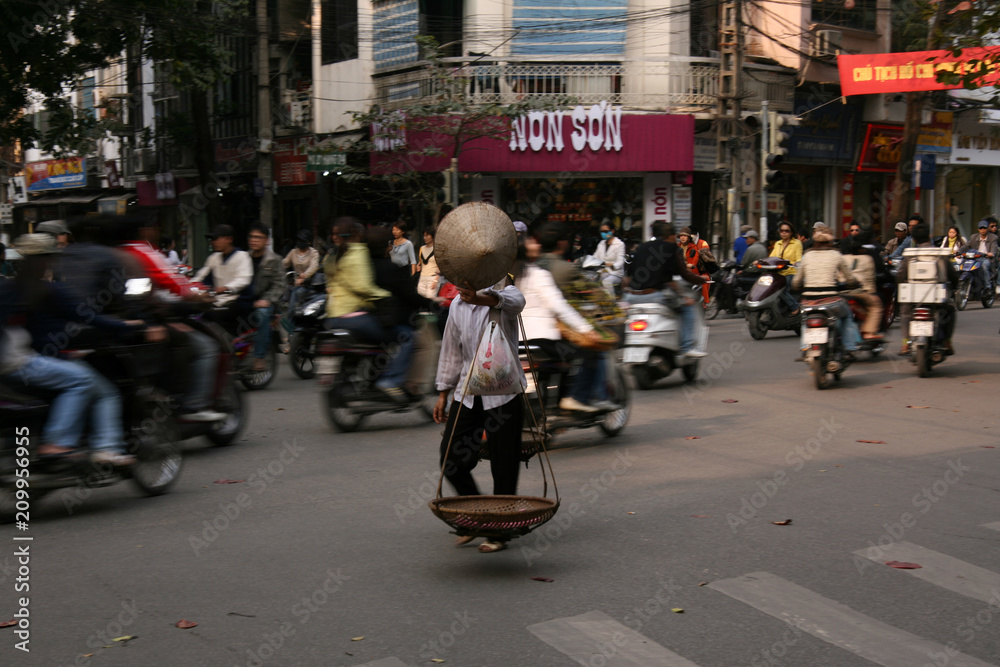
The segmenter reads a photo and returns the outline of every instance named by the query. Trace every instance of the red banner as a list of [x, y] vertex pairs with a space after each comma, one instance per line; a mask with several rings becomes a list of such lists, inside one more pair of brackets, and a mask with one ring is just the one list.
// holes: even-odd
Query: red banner
[[1000, 48], [996, 47], [963, 49], [960, 57], [956, 57], [948, 50], [837, 56], [842, 91], [845, 96], [853, 95], [941, 90], [961, 88], [962, 84], [949, 84], [937, 82], [937, 71], [947, 71], [962, 75], [977, 71], [986, 72], [979, 82], [980, 87], [1000, 84]]

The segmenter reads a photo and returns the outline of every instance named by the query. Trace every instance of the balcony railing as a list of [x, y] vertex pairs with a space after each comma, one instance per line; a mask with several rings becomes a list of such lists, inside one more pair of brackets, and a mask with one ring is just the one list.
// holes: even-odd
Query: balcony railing
[[[467, 65], [456, 63], [447, 82], [433, 78], [428, 70], [422, 69], [381, 77], [375, 80], [377, 101], [384, 109], [391, 110], [423, 101], [437, 94], [462, 92], [474, 104], [507, 104], [531, 98], [570, 97], [585, 105], [606, 101], [630, 109], [666, 111], [677, 113], [713, 113], [717, 104], [719, 73], [718, 61], [707, 58], [658, 62], [640, 62], [617, 64], [576, 64], [572, 63], [528, 64], [523, 63]], [[783, 68], [759, 65], [747, 65], [743, 85], [745, 110], [759, 110], [761, 99], [769, 99], [771, 110], [792, 113], [795, 81], [794, 71]]]

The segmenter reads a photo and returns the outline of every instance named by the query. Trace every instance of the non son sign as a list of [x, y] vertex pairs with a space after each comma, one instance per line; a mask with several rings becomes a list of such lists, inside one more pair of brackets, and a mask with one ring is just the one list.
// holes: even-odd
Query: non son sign
[[512, 121], [512, 131], [509, 146], [512, 151], [527, 151], [529, 147], [533, 151], [562, 152], [565, 147], [563, 132], [564, 119], [568, 114], [572, 131], [570, 139], [573, 149], [579, 152], [589, 147], [591, 151], [621, 151], [623, 147], [621, 126], [622, 118], [622, 107], [612, 107], [606, 100], [587, 108], [581, 105], [568, 112], [561, 111], [531, 112]]

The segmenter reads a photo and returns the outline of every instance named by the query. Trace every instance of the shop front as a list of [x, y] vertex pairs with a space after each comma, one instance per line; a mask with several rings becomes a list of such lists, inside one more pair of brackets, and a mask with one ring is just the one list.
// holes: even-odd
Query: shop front
[[954, 127], [952, 152], [946, 178], [947, 198], [944, 213], [948, 224], [956, 224], [966, 238], [975, 232], [976, 222], [990, 215], [997, 216], [1000, 211], [1000, 123], [980, 123], [977, 117], [978, 111], [971, 110], [959, 114]]

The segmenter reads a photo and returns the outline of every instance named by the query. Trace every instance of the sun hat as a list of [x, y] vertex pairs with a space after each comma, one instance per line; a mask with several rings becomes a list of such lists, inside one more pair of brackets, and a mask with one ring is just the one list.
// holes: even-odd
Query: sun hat
[[440, 273], [450, 282], [461, 288], [468, 283], [473, 289], [478, 290], [493, 286], [502, 280], [509, 272], [516, 258], [517, 238], [515, 228], [509, 217], [500, 208], [484, 202], [468, 202], [449, 212], [438, 226], [435, 238], [435, 253]]
[[15, 240], [14, 244], [18, 252], [23, 256], [55, 254], [60, 252], [55, 237], [48, 233], [33, 233], [19, 236]]
[[897, 222], [894, 227], [895, 230], [900, 231], [908, 231], [908, 227], [906, 223], [901, 221], [902, 222]]
[[69, 230], [64, 220], [48, 220], [50, 221], [45, 221], [35, 226], [35, 231], [58, 236], [64, 234], [69, 234]]
[[833, 243], [833, 235], [831, 230], [824, 225], [824, 226], [816, 228], [814, 226], [814, 231], [812, 239], [814, 243]]

